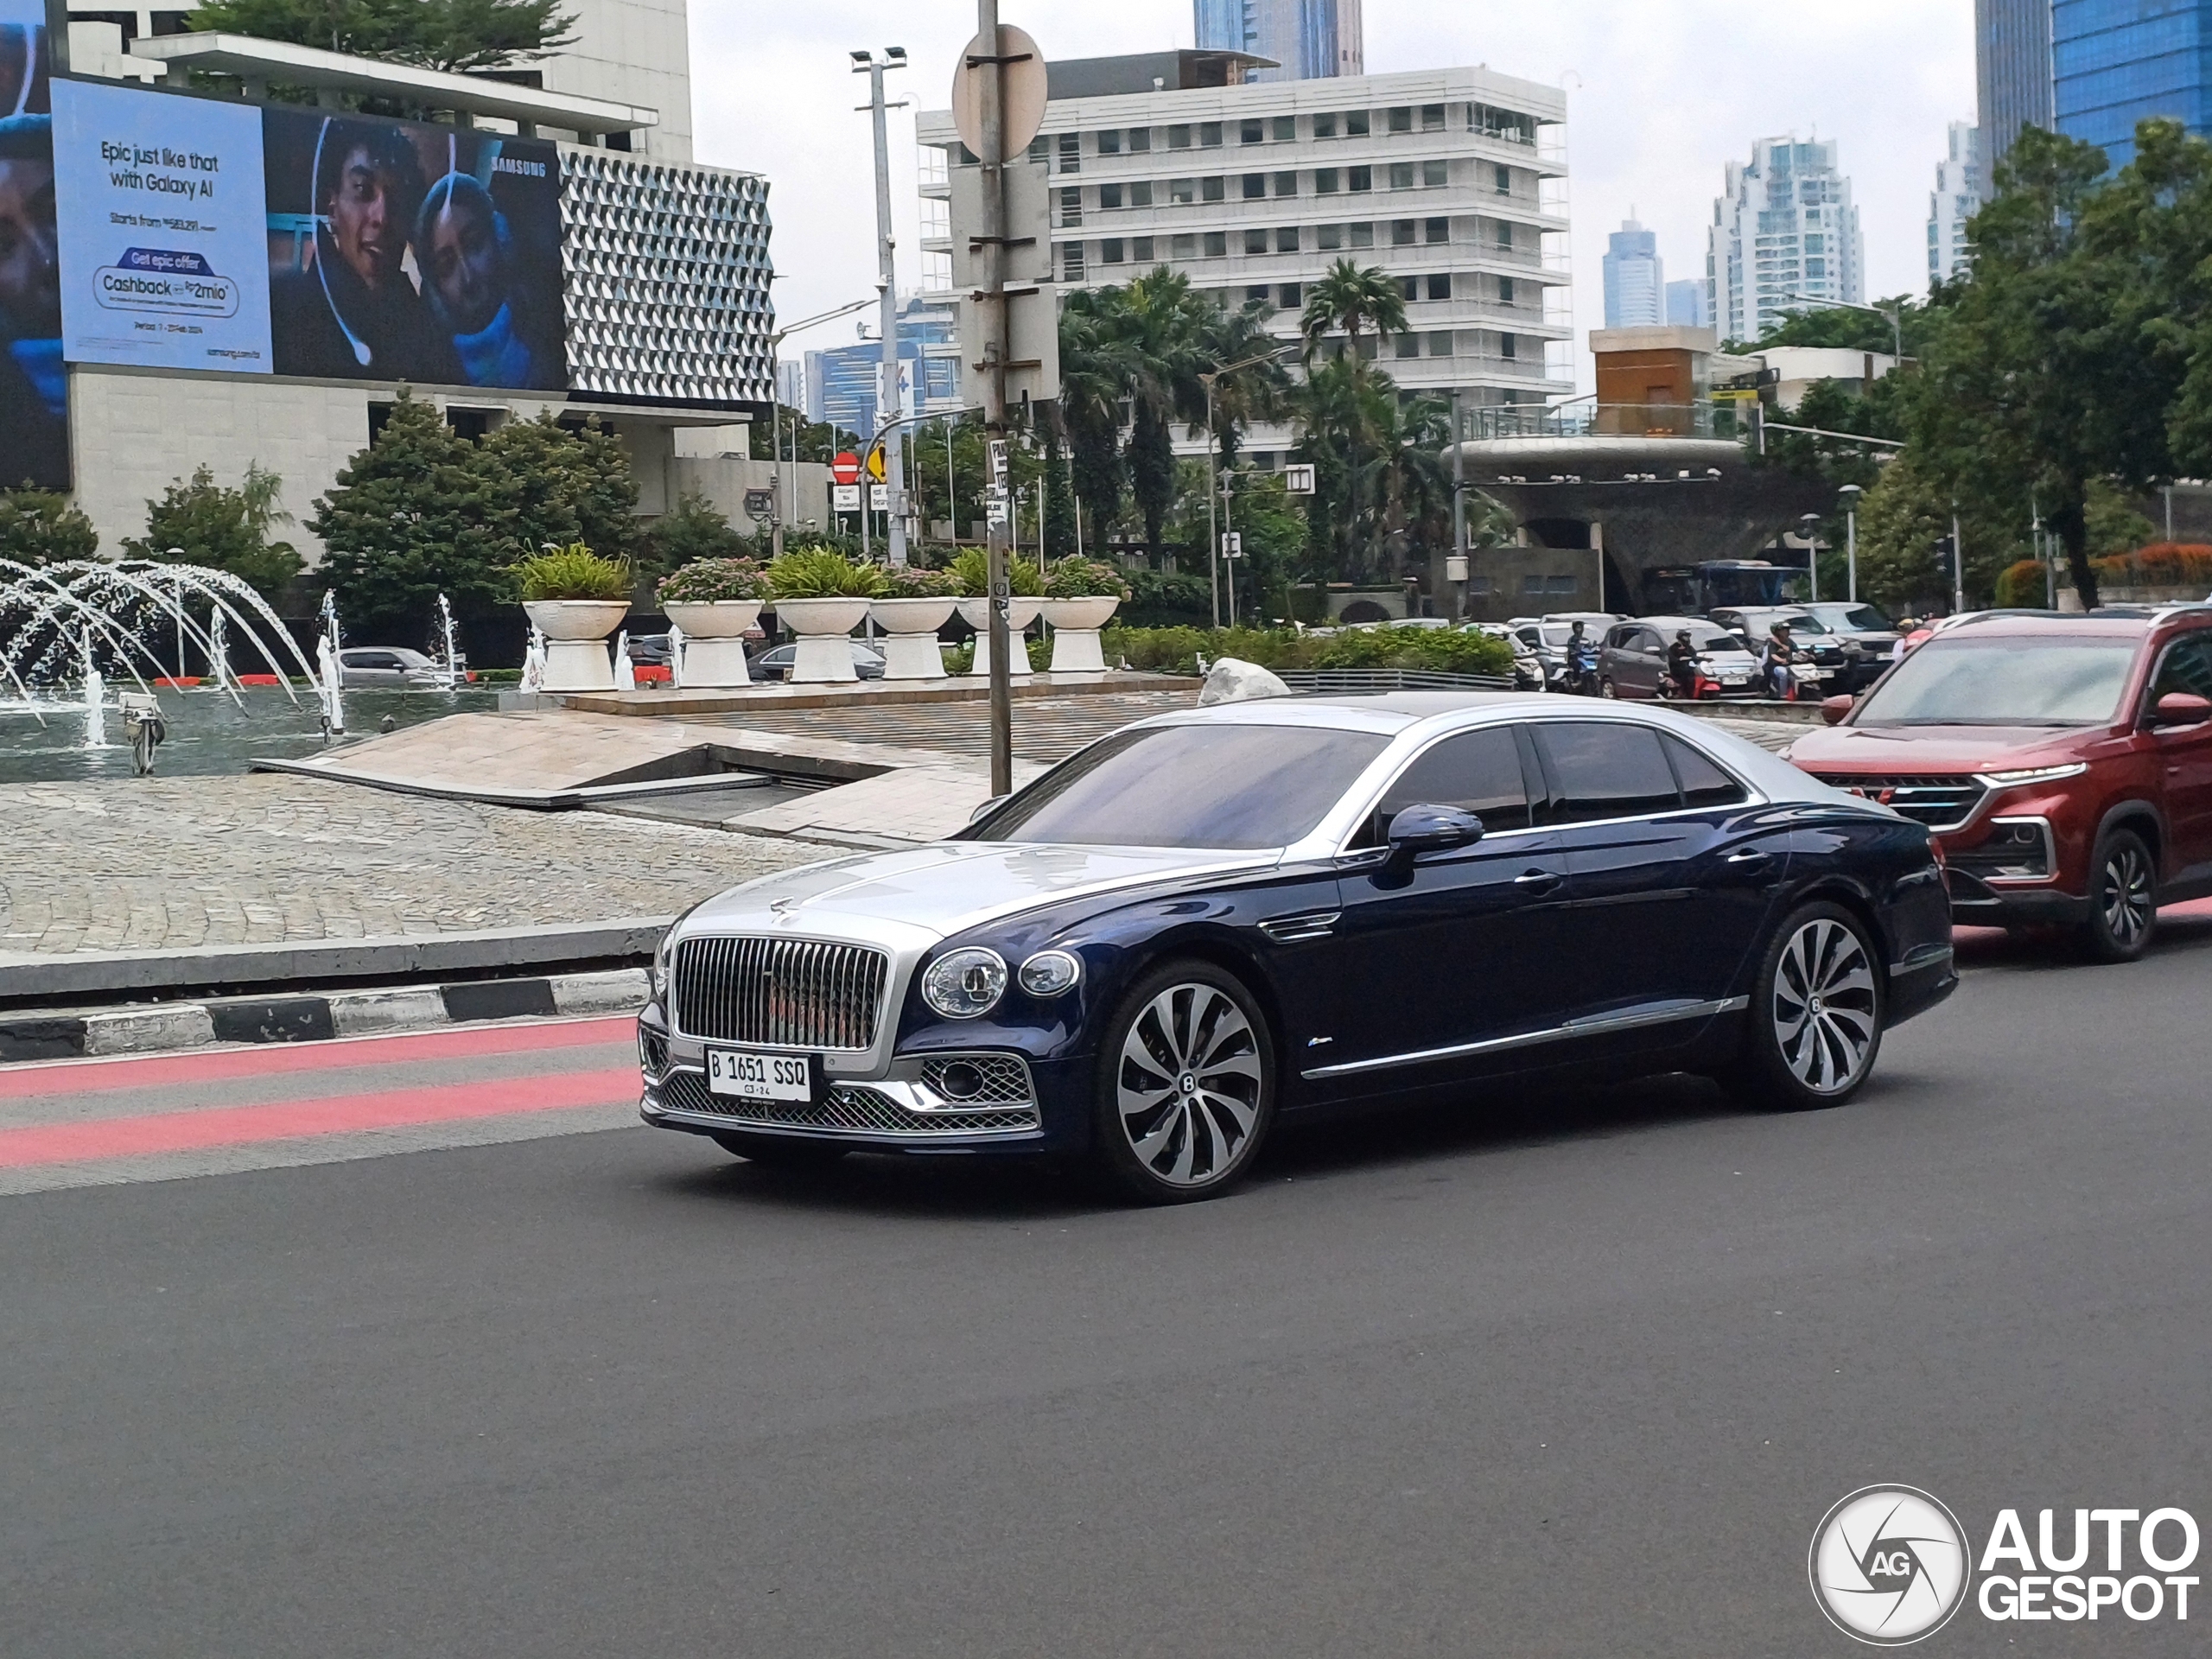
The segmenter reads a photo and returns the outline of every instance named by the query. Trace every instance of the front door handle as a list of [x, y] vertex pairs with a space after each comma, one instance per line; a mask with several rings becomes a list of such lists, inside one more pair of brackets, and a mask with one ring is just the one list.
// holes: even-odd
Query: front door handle
[[1767, 862], [1770, 855], [1765, 852], [1756, 849], [1748, 849], [1737, 851], [1727, 855], [1724, 861], [1728, 865], [1740, 867], [1753, 866]]
[[1562, 878], [1555, 873], [1539, 869], [1532, 869], [1514, 879], [1513, 886], [1533, 891], [1548, 891], [1560, 885]]

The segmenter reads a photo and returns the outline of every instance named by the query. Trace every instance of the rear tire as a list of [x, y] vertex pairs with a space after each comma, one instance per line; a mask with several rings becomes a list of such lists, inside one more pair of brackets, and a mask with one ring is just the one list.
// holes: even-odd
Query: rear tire
[[804, 1170], [823, 1168], [846, 1157], [852, 1148], [834, 1143], [730, 1132], [715, 1132], [710, 1137], [727, 1152], [764, 1166], [781, 1169]]
[[1121, 1192], [1153, 1205], [1187, 1203], [1216, 1197], [1248, 1172], [1274, 1120], [1276, 1090], [1272, 1039], [1258, 1001], [1237, 978], [1209, 963], [1185, 958], [1164, 963], [1133, 985], [1108, 1027], [1098, 1054], [1093, 1154], [1098, 1171]]
[[1609, 677], [1602, 677], [1599, 683], [1598, 694], [1600, 698], [1610, 700], [1618, 699], [1618, 694], [1613, 681]]
[[1840, 1105], [1853, 1096], [1870, 1076], [1879, 1052], [1884, 1017], [1884, 991], [1879, 955], [1864, 924], [1849, 910], [1830, 901], [1815, 901], [1796, 910], [1777, 928], [1759, 961], [1739, 1057], [1719, 1079], [1742, 1103], [1761, 1110], [1802, 1110]]
[[2146, 842], [2137, 830], [2120, 827], [2100, 837], [2093, 856], [2088, 895], [2090, 913], [2079, 935], [2086, 955], [2093, 961], [2109, 964], [2139, 959], [2155, 934], [2158, 906], [2156, 867]]

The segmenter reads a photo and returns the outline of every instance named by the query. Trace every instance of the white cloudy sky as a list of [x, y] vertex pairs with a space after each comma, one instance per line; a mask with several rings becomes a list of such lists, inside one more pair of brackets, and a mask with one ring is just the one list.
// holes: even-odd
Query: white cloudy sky
[[[1871, 292], [1880, 296], [1923, 287], [1928, 198], [1948, 121], [1974, 117], [1972, 0], [1799, 0], [1782, 6], [1719, 0], [1366, 0], [1370, 72], [1477, 63], [1568, 90], [1577, 329], [1602, 325], [1599, 264], [1606, 236], [1631, 210], [1657, 233], [1670, 278], [1702, 274], [1707, 226], [1726, 159], [1747, 157], [1755, 138], [1792, 130], [1839, 139], [1860, 212]], [[953, 65], [976, 18], [968, 0], [907, 0], [895, 8], [840, 0], [692, 0], [693, 90], [699, 160], [762, 172], [771, 179], [779, 313], [792, 321], [871, 293], [875, 269], [868, 120], [853, 110], [867, 84], [848, 68], [852, 48], [904, 45], [916, 67], [890, 79], [918, 107], [944, 107]], [[1003, 20], [1027, 28], [1049, 57], [1071, 58], [1192, 45], [1192, 0], [1002, 0]], [[912, 109], [893, 112], [892, 153], [903, 284], [916, 276]], [[843, 343], [855, 336], [849, 320], [795, 338], [787, 350]]]

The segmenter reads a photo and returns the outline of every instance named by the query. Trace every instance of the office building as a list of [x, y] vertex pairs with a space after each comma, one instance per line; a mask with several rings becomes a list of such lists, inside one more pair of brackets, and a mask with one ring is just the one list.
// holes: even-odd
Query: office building
[[1608, 238], [1608, 250], [1602, 260], [1605, 325], [1608, 328], [1659, 325], [1662, 321], [1664, 283], [1662, 263], [1656, 251], [1656, 236], [1631, 217]]
[[2127, 164], [2134, 154], [2133, 134], [2138, 122], [2154, 116], [2177, 119], [2193, 134], [2212, 131], [2212, 0], [2057, 0], [2050, 7], [2054, 121], [2061, 134], [2102, 147], [2114, 169]]
[[[1116, 286], [1160, 266], [1174, 269], [1222, 308], [1268, 305], [1271, 334], [1289, 346], [1312, 283], [1341, 258], [1386, 270], [1407, 302], [1408, 331], [1369, 346], [1402, 390], [1444, 396], [1457, 390], [1469, 404], [1538, 403], [1572, 392], [1562, 92], [1483, 69], [1455, 68], [1328, 79], [1242, 83], [1235, 54], [1190, 52], [1055, 65], [1051, 100], [1032, 154], [1048, 171], [1053, 277], [1063, 289]], [[950, 219], [958, 143], [949, 111], [920, 115], [925, 270], [949, 287], [951, 239], [970, 229]], [[1248, 447], [1268, 465], [1294, 440], [1286, 429], [1254, 432]]]
[[1728, 162], [1709, 234], [1707, 274], [1713, 323], [1722, 340], [1752, 344], [1789, 315], [1827, 302], [1859, 302], [1864, 299], [1864, 255], [1850, 181], [1840, 170], [1837, 141], [1799, 141], [1793, 135], [1761, 139], [1747, 163]]
[[[960, 407], [956, 312], [948, 296], [916, 294], [902, 298], [899, 327], [902, 412], [912, 414]], [[876, 430], [882, 359], [880, 341], [869, 339], [850, 346], [805, 352], [805, 412], [811, 422], [832, 422], [841, 430], [871, 437]]]
[[1948, 155], [1938, 166], [1936, 188], [1931, 194], [1927, 233], [1929, 283], [1949, 280], [1963, 273], [1968, 263], [1967, 225], [1982, 203], [1980, 130], [1969, 124], [1955, 121], [1948, 126]]
[[[2053, 130], [2051, 33], [2053, 19], [2053, 0], [1975, 0], [1978, 118], [1985, 167], [1991, 169], [2005, 157], [2022, 125]], [[1984, 172], [1980, 187], [1986, 195], [1991, 188], [1991, 173]]]
[[1243, 79], [1261, 81], [1356, 76], [1364, 73], [1362, 0], [1195, 0], [1196, 46], [1201, 50], [1229, 51], [1270, 60], [1268, 66], [1245, 66]]
[[1665, 286], [1665, 321], [1668, 326], [1703, 328], [1712, 326], [1707, 285], [1702, 278], [1688, 278], [1668, 282]]

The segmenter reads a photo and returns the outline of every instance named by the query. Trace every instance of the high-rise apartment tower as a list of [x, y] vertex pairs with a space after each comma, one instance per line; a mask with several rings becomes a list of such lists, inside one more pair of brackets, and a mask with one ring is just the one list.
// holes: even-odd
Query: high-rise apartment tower
[[1195, 0], [1196, 45], [1199, 49], [1243, 52], [1273, 60], [1277, 67], [1248, 70], [1248, 79], [1258, 81], [1316, 79], [1364, 74], [1362, 0]]

